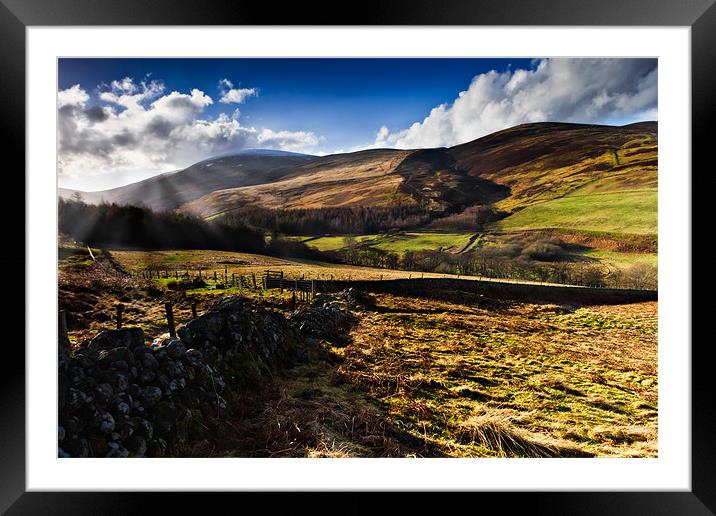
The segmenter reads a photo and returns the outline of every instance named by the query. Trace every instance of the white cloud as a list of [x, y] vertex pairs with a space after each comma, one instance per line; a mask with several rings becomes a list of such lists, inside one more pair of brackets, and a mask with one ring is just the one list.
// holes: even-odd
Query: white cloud
[[136, 83], [129, 77], [102, 86], [94, 100], [79, 84], [58, 92], [59, 145], [58, 164], [61, 178], [79, 180], [102, 175], [124, 177], [133, 173], [162, 172], [182, 168], [214, 154], [254, 147], [264, 147], [296, 151], [308, 151], [323, 140], [310, 131], [277, 131], [266, 128], [255, 128], [242, 125], [238, 108], [230, 114], [220, 113], [214, 117], [206, 117], [205, 109], [213, 104], [213, 99], [201, 90], [194, 89], [187, 93], [173, 91], [166, 94], [164, 85], [156, 81]]
[[141, 103], [161, 95], [164, 90], [164, 85], [156, 81], [151, 81], [150, 83], [142, 82], [138, 85], [134, 84], [133, 79], [126, 77], [119, 81], [112, 81], [109, 90], [100, 92], [99, 98], [105, 102], [112, 103], [127, 109], [141, 109]]
[[239, 104], [244, 103], [247, 98], [253, 96], [258, 96], [258, 90], [255, 88], [234, 88], [234, 84], [230, 80], [225, 78], [219, 81], [219, 88], [222, 94], [219, 102], [225, 104], [235, 103]]
[[541, 60], [534, 70], [518, 70], [499, 73], [494, 70], [474, 77], [467, 90], [461, 92], [451, 104], [447, 103], [434, 107], [422, 121], [413, 123], [410, 127], [393, 131], [384, 126], [379, 129], [372, 147], [412, 148], [450, 146], [472, 140], [496, 131], [527, 122], [553, 121], [589, 123], [626, 123], [642, 120], [655, 120], [657, 115], [657, 60], [647, 59], [572, 59], [556, 58]]
[[257, 138], [258, 144], [263, 147], [277, 147], [283, 150], [294, 151], [300, 151], [304, 149], [313, 147], [324, 141], [325, 137], [317, 137], [313, 132], [299, 131], [280, 131], [276, 132], [269, 129], [263, 129], [258, 133]]
[[65, 106], [76, 106], [83, 107], [89, 99], [89, 95], [82, 89], [79, 84], [77, 84], [65, 90], [58, 92], [58, 108], [61, 108]]
[[111, 82], [111, 86], [113, 91], [118, 91], [131, 94], [137, 91], [137, 87], [131, 78], [127, 77], [120, 80], [115, 80]]
[[225, 104], [234, 103], [243, 103], [248, 97], [252, 96], [256, 96], [259, 94], [255, 88], [239, 88], [237, 89], [230, 89], [221, 97], [220, 102]]

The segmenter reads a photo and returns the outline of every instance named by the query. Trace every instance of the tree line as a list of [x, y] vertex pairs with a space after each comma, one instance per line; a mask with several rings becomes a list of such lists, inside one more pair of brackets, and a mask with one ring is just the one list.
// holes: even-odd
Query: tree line
[[347, 237], [343, 248], [336, 251], [326, 251], [322, 253], [325, 260], [353, 265], [381, 268], [506, 279], [523, 280], [594, 287], [606, 287], [648, 289], [656, 289], [658, 281], [657, 268], [642, 263], [625, 269], [613, 270], [598, 262], [570, 254], [564, 243], [560, 245], [553, 239], [546, 241], [529, 240], [505, 245], [480, 248], [460, 254], [436, 250], [407, 251], [401, 254], [384, 250], [359, 243], [353, 238]]
[[[59, 200], [58, 210], [60, 231], [85, 244], [97, 247], [117, 246], [144, 249], [207, 249], [246, 252], [379, 268], [528, 280], [599, 287], [657, 288], [657, 268], [641, 265], [624, 270], [610, 271], [599, 263], [583, 259], [571, 253], [568, 245], [555, 238], [542, 239], [528, 238], [513, 239], [498, 246], [479, 247], [468, 252], [459, 254], [435, 250], [407, 251], [400, 254], [362, 244], [352, 237], [346, 237], [345, 245], [337, 251], [320, 251], [294, 239], [285, 238], [282, 234], [310, 234], [331, 232], [374, 233], [396, 228], [396, 224], [416, 225], [434, 215], [415, 207], [377, 208], [328, 208], [304, 210], [269, 210], [261, 208], [245, 208], [241, 213], [208, 221], [198, 217], [174, 212], [155, 212], [148, 208], [113, 204], [90, 205], [78, 200]], [[483, 210], [475, 209], [458, 215], [453, 222], [469, 223], [488, 215]], [[272, 228], [270, 237], [266, 238], [265, 228]]]
[[78, 200], [67, 200], [59, 199], [58, 218], [59, 230], [88, 245], [101, 247], [108, 246], [117, 246], [147, 249], [208, 249], [253, 252], [259, 253], [265, 251], [265, 244], [263, 232], [236, 221], [209, 222], [197, 217], [173, 212], [155, 212], [148, 208], [113, 204], [90, 205]]
[[221, 219], [227, 222], [238, 221], [251, 226], [287, 235], [320, 235], [328, 233], [351, 234], [366, 234], [417, 227], [424, 225], [441, 214], [416, 205], [402, 205], [387, 207], [336, 207], [282, 210], [247, 206], [234, 211]]

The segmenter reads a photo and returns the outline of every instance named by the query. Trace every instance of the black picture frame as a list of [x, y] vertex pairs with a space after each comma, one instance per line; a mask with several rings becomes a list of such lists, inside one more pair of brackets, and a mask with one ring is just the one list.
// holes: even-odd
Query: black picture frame
[[[716, 0], [478, 0], [469, 2], [416, 0], [400, 0], [382, 3], [367, 1], [353, 4], [248, 2], [243, 0], [143, 0], [104, 1], [92, 0], [0, 0], [0, 119], [4, 128], [3, 155], [16, 158], [15, 170], [24, 170], [25, 126], [25, 30], [27, 26], [148, 25], [392, 25], [671, 26], [691, 27], [692, 131], [692, 168], [709, 159], [716, 108]], [[692, 490], [688, 492], [592, 492], [476, 493], [482, 503], [508, 502], [510, 509], [555, 514], [713, 514], [716, 510], [716, 419], [710, 378], [714, 355], [711, 340], [692, 341]], [[122, 514], [148, 511], [148, 498], [159, 498], [164, 513], [180, 507], [182, 513], [197, 507], [208, 508], [204, 496], [180, 494], [72, 493], [27, 493], [25, 487], [25, 352], [18, 342], [25, 342], [22, 327], [18, 325], [19, 334], [4, 340], [0, 363], [0, 510], [12, 514], [42, 513], [63, 514]], [[16, 223], [5, 229], [7, 238], [16, 243], [16, 252], [0, 261], [14, 271], [25, 270], [25, 226]], [[355, 492], [342, 501], [343, 512], [367, 512], [379, 507], [371, 496], [359, 496]], [[338, 509], [322, 495], [300, 493], [300, 501], [291, 501], [292, 506], [312, 508], [312, 512]], [[403, 511], [413, 510], [425, 503], [423, 494], [412, 494], [401, 501]], [[3, 204], [6, 218], [25, 209], [8, 202]], [[253, 494], [224, 495], [264, 504], [267, 497], [257, 500]], [[23, 292], [19, 274], [12, 274], [10, 289]], [[24, 192], [24, 181], [17, 179], [14, 190]], [[14, 203], [24, 203], [24, 195], [17, 194]], [[695, 185], [704, 182], [694, 173]], [[464, 500], [451, 499], [451, 507]], [[4, 220], [17, 221], [17, 215]], [[275, 509], [275, 498], [268, 507]]]

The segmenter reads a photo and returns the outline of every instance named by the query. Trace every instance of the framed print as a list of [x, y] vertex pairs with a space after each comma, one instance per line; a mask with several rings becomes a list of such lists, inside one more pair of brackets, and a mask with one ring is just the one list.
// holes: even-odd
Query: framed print
[[3, 1], [1, 13], [7, 155], [19, 156], [24, 133], [25, 225], [8, 224], [8, 242], [26, 241], [25, 251], [9, 247], [12, 280], [24, 254], [26, 314], [25, 350], [8, 346], [3, 383], [3, 508], [16, 515], [51, 506], [58, 512], [137, 511], [146, 498], [121, 491], [465, 491], [562, 512], [709, 513], [714, 510], [713, 411], [707, 383], [710, 349], [691, 337], [692, 164], [705, 155], [713, 108], [715, 8], [709, 0], [690, 4], [588, 3], [544, 2], [362, 5], [351, 18], [338, 20], [329, 9], [280, 9], [229, 2], [125, 4]]

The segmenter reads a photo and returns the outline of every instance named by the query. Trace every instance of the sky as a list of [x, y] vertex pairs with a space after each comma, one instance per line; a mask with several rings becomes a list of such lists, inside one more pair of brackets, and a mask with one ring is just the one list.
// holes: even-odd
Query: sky
[[657, 61], [653, 59], [391, 59], [82, 59], [59, 59], [58, 88], [58, 176], [61, 187], [92, 191], [116, 187], [162, 173], [182, 168], [215, 155], [252, 148], [276, 149], [320, 155], [374, 148], [420, 148], [456, 145], [525, 122], [552, 121], [621, 125], [644, 120], [657, 120]]

